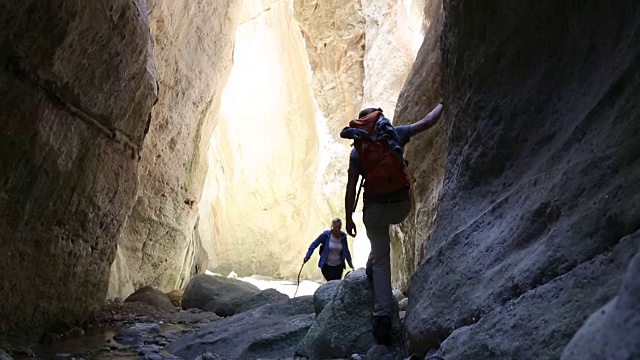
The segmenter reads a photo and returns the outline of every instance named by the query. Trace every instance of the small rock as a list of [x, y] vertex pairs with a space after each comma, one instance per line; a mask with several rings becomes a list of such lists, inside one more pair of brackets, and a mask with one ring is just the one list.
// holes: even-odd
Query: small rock
[[227, 277], [228, 278], [234, 279], [238, 279], [238, 274], [233, 271], [231, 271]]
[[394, 357], [390, 350], [386, 346], [382, 345], [374, 345], [374, 346], [370, 348], [365, 357], [368, 360], [392, 360], [395, 358]]
[[162, 355], [158, 354], [146, 354], [143, 359], [148, 360], [163, 360], [165, 359]]
[[138, 354], [142, 356], [145, 355], [152, 354], [156, 354], [160, 353], [161, 349], [157, 346], [153, 345], [144, 345], [138, 352]]
[[70, 333], [72, 337], [78, 338], [84, 336], [85, 332], [84, 329], [83, 329], [79, 327], [76, 327], [72, 329]]
[[393, 291], [393, 295], [398, 302], [402, 301], [403, 299], [407, 298], [402, 291], [398, 289], [394, 289]]
[[56, 354], [55, 357], [56, 360], [60, 360], [71, 359], [72, 357], [72, 355], [67, 353], [59, 353], [61, 354]]
[[181, 302], [182, 300], [183, 294], [181, 291], [177, 290], [173, 290], [172, 292], [166, 293], [166, 295], [170, 300], [174, 306], [179, 307], [181, 306]]
[[406, 315], [406, 311], [400, 311], [399, 314], [399, 318], [401, 321], [404, 320], [404, 319]]
[[206, 353], [196, 358], [196, 360], [219, 360], [219, 357], [216, 355], [209, 352]]
[[408, 306], [408, 298], [405, 298], [399, 301], [399, 307], [400, 311], [406, 311]]
[[362, 355], [357, 354], [352, 354], [350, 358], [348, 359], [351, 360], [364, 360]]

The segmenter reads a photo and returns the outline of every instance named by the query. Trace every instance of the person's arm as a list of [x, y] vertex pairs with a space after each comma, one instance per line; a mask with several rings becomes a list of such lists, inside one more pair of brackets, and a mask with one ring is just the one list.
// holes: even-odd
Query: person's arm
[[355, 206], [356, 196], [356, 190], [359, 174], [355, 171], [348, 171], [348, 178], [345, 195], [345, 209], [346, 215], [345, 214], [346, 223], [346, 231], [350, 236], [355, 237], [357, 233], [355, 225], [353, 221], [352, 214]]
[[309, 260], [312, 255], [314, 251], [325, 239], [325, 233], [322, 233], [317, 239], [312, 242], [304, 258], [304, 263], [305, 263]]
[[443, 112], [443, 105], [444, 104], [440, 103], [422, 119], [415, 123], [411, 125], [411, 137], [427, 130], [432, 127], [437, 123], [441, 116]]

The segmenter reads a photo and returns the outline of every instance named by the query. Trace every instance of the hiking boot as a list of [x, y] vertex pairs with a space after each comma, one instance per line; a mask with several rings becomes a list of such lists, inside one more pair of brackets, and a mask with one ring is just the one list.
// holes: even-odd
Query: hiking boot
[[373, 321], [373, 334], [375, 341], [379, 344], [383, 345], [390, 346], [392, 342], [391, 330], [392, 326], [391, 319], [389, 316], [374, 316]]

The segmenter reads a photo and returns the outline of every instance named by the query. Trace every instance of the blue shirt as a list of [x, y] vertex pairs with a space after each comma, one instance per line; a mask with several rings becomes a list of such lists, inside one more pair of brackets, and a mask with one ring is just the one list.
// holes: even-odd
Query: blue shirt
[[[351, 151], [350, 156], [348, 172], [356, 171], [359, 175], [364, 176], [364, 171], [363, 171], [361, 162], [359, 161], [357, 152], [354, 146]], [[398, 135], [400, 142], [400, 146], [404, 148], [405, 145], [409, 142], [411, 135], [411, 125], [404, 125], [395, 127], [394, 128]]]

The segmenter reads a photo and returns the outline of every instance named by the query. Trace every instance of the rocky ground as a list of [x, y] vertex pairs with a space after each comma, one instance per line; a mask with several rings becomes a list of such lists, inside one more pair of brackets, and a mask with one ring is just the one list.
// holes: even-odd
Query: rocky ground
[[[394, 348], [375, 347], [371, 331], [372, 294], [363, 269], [350, 274], [344, 281], [333, 281], [320, 286], [314, 294], [292, 298], [273, 289], [260, 290], [250, 283], [218, 276], [202, 275], [195, 277], [186, 288], [184, 295], [178, 292], [165, 294], [150, 287], [144, 287], [123, 301], [109, 301], [97, 317], [82, 328], [76, 328], [61, 334], [47, 333], [40, 344], [20, 349], [2, 346], [7, 352], [0, 352], [0, 360], [15, 359], [165, 359], [305, 359], [403, 359], [399, 331]], [[395, 297], [402, 302], [403, 294], [396, 291]], [[402, 324], [398, 318], [396, 331]]]

